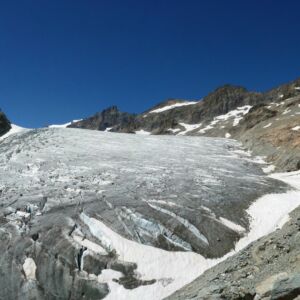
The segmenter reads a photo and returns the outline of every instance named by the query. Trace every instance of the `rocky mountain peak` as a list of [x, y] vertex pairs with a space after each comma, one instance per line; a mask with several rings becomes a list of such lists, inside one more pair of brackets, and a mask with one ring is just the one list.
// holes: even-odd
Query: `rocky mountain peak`
[[248, 91], [245, 87], [241, 86], [234, 85], [230, 84], [225, 84], [217, 88], [211, 93], [209, 94], [216, 94], [216, 93], [220, 94], [236, 92], [248, 92]]
[[119, 111], [118, 107], [115, 105], [113, 105], [105, 109], [100, 113], [104, 115], [106, 114], [117, 113], [119, 112]]
[[[101, 112], [96, 113], [94, 116], [85, 119], [78, 122], [73, 123], [67, 127], [74, 128], [84, 128], [97, 130], [101, 130], [103, 131], [108, 129], [109, 130], [116, 126], [117, 125], [122, 128], [126, 124], [130, 123], [131, 121], [134, 117], [134, 115], [129, 113], [120, 112], [117, 106], [111, 106]], [[126, 129], [125, 132], [127, 132]]]
[[268, 102], [284, 101], [286, 99], [300, 95], [300, 78], [299, 78], [289, 83], [285, 84], [284, 84], [272, 89], [269, 91], [265, 93], [265, 98], [268, 99]]
[[4, 113], [5, 112], [0, 111], [0, 136], [1, 136], [8, 132], [11, 128], [11, 124], [10, 122]]

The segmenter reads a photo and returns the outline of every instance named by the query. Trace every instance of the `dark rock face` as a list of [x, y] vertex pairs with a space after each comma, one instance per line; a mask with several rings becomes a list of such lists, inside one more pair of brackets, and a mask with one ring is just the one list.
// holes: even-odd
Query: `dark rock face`
[[112, 106], [98, 113], [93, 116], [83, 120], [75, 122], [67, 127], [74, 128], [82, 128], [89, 129], [105, 131], [108, 128], [112, 128], [115, 126], [117, 126], [119, 132], [129, 132], [134, 128], [133, 124], [135, 119], [135, 115], [127, 113], [120, 112], [116, 106]]
[[8, 132], [11, 128], [11, 124], [10, 122], [4, 113], [0, 111], [0, 136], [1, 136]]
[[300, 90], [296, 88], [300, 87], [300, 78], [296, 79], [296, 80], [286, 84], [281, 85], [269, 91], [264, 94], [264, 98], [266, 99], [266, 102], [276, 102], [278, 98], [282, 100], [281, 101], [297, 96], [300, 94]]

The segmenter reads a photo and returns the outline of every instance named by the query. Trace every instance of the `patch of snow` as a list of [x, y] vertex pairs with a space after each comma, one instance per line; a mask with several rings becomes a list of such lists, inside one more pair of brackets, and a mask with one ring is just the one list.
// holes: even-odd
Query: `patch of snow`
[[30, 215], [30, 213], [21, 211], [17, 211], [16, 214], [20, 217], [28, 218]]
[[220, 220], [222, 224], [231, 229], [237, 232], [241, 233], [246, 231], [245, 228], [225, 218], [221, 217], [218, 219]]
[[292, 128], [293, 131], [297, 131], [300, 130], [300, 126], [296, 126]]
[[201, 208], [205, 210], [206, 211], [211, 213], [213, 211], [211, 209], [207, 207], [202, 205]]
[[169, 206], [172, 206], [181, 207], [181, 206], [177, 204], [170, 201], [158, 200], [148, 200], [146, 201], [145, 199], [146, 202], [155, 203], [161, 204]]
[[295, 190], [280, 194], [269, 194], [265, 195], [252, 204], [247, 211], [251, 218], [250, 232], [236, 244], [236, 250], [240, 250], [242, 249], [251, 242], [274, 231], [278, 226], [278, 224], [283, 227], [284, 221], [288, 220], [287, 216], [289, 213], [300, 205], [300, 171], [294, 171], [296, 172], [280, 173], [276, 173], [268, 176], [283, 181], [292, 186]]
[[259, 164], [266, 164], [265, 159], [267, 157], [257, 156], [252, 156], [252, 155], [251, 151], [239, 150], [238, 150], [231, 151], [236, 154], [244, 160], [252, 162]]
[[113, 279], [120, 279], [124, 275], [120, 272], [109, 269], [105, 269], [101, 271], [101, 273], [97, 278], [98, 282], [103, 283], [110, 283], [108, 284], [112, 285], [114, 284], [118, 286], [119, 284], [113, 281]]
[[148, 113], [158, 113], [162, 112], [178, 107], [184, 106], [197, 104], [198, 102], [193, 101], [190, 101], [186, 102], [177, 103], [170, 105], [166, 106], [156, 109], [153, 110]]
[[225, 138], [230, 138], [231, 136], [231, 134], [230, 133], [226, 133], [225, 136]]
[[296, 87], [293, 89], [297, 90], [300, 90], [300, 87]]
[[0, 141], [1, 141], [10, 136], [24, 131], [28, 130], [28, 129], [18, 126], [14, 124], [11, 124], [11, 128], [7, 133], [0, 137]]
[[267, 167], [263, 167], [262, 169], [264, 173], [270, 173], [274, 171], [275, 170], [275, 166], [273, 165], [268, 165]]
[[273, 124], [271, 123], [268, 124], [264, 126], [263, 127], [263, 128], [267, 128], [271, 126]]
[[284, 96], [285, 95], [281, 94], [280, 93], [279, 98], [283, 98]]
[[77, 120], [74, 120], [70, 122], [63, 124], [59, 124], [49, 125], [48, 128], [68, 128], [66, 127], [72, 124], [83, 120], [81, 119]]
[[253, 106], [247, 105], [246, 106], [238, 107], [237, 108], [237, 109], [231, 111], [224, 115], [221, 115], [215, 118], [218, 120], [227, 120], [234, 117], [233, 126], [237, 126], [242, 118], [247, 114], [252, 107]]
[[287, 113], [291, 112], [291, 110], [287, 108], [288, 109], [284, 109], [286, 110], [282, 113], [282, 115], [289, 114]]
[[290, 216], [288, 215], [287, 215], [283, 217], [278, 224], [277, 223], [276, 229], [281, 229], [284, 225], [286, 223], [290, 220]]
[[203, 134], [207, 132], [205, 131], [207, 131], [214, 128], [213, 126], [209, 124], [210, 125], [208, 125], [202, 129], [199, 130], [199, 133], [203, 133]]
[[232, 126], [236, 127], [243, 118], [249, 111], [249, 110], [253, 107], [249, 105], [245, 105], [247, 106], [237, 107], [237, 109], [230, 111], [226, 114], [215, 117], [211, 123], [204, 128], [200, 130], [199, 129], [199, 133], [203, 133], [203, 135], [207, 131], [214, 128], [215, 125], [221, 122], [227, 121], [230, 119], [234, 118]]
[[144, 135], [151, 135], [151, 132], [146, 131], [142, 129], [138, 131], [135, 131], [135, 134]]
[[256, 156], [254, 157], [253, 157], [251, 161], [252, 161], [258, 164], [265, 164], [265, 158], [267, 157]]
[[75, 241], [82, 246], [86, 247], [87, 249], [92, 251], [93, 252], [103, 255], [107, 255], [107, 251], [104, 248], [97, 244], [83, 237], [78, 235], [74, 235], [73, 237], [74, 241]]
[[36, 267], [37, 269], [35, 262], [32, 258], [26, 258], [24, 263], [23, 266], [23, 270], [26, 276], [26, 279], [29, 280], [35, 280], [36, 278]]
[[113, 127], [108, 127], [103, 131], [105, 132], [109, 132]]
[[291, 172], [281, 173], [276, 173], [269, 176], [278, 180], [284, 181], [286, 183], [290, 185], [298, 190], [300, 190], [300, 171], [295, 171]]
[[176, 133], [180, 131], [182, 131], [178, 128], [174, 128], [176, 129], [170, 128], [167, 130], [173, 133]]
[[184, 135], [189, 132], [197, 129], [201, 127], [202, 125], [202, 123], [198, 124], [194, 124], [178, 123], [186, 129], [178, 134], [179, 135]]

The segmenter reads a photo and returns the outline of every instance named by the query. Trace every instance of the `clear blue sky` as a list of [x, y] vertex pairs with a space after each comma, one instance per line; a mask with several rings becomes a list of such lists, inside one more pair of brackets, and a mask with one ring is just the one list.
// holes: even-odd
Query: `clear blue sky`
[[61, 123], [93, 114], [112, 104], [118, 105], [122, 111], [140, 112], [165, 99], [173, 97], [192, 99], [199, 99], [218, 86], [227, 83], [242, 85], [251, 90], [266, 90], [281, 83], [295, 79], [300, 76], [300, 1], [251, 0], [247, 1], [237, 0], [194, 0], [157, 0], [105, 0], [25, 0], [0, 0], [0, 106], [14, 123], [27, 127], [36, 127], [56, 123]]

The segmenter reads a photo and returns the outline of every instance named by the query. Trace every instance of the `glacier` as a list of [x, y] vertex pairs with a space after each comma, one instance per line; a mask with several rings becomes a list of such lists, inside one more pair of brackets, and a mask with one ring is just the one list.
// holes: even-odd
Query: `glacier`
[[[147, 299], [160, 299], [192, 280], [235, 248], [239, 240], [243, 240], [251, 228], [249, 209], [256, 199], [272, 192], [283, 193], [289, 188], [284, 182], [266, 175], [261, 168], [263, 164], [246, 154], [240, 144], [234, 140], [219, 138], [176, 136], [155, 136], [114, 133], [62, 128], [46, 128], [31, 130], [23, 130], [5, 138], [0, 143], [0, 160], [1, 226], [0, 230], [1, 270], [1, 279], [2, 297], [9, 299], [33, 295], [41, 299], [76, 298], [83, 292], [94, 295], [98, 300], [110, 294], [111, 300], [116, 291], [135, 299], [148, 290]], [[30, 276], [30, 283], [22, 272], [23, 267]], [[190, 269], [190, 276], [183, 272]]]

